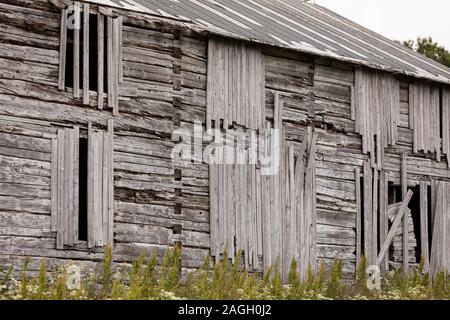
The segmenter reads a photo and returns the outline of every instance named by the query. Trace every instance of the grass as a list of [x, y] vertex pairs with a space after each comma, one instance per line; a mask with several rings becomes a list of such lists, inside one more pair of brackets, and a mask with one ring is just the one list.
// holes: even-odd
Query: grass
[[[101, 271], [83, 275], [80, 279], [74, 278], [69, 266], [64, 266], [55, 274], [47, 274], [45, 262], [41, 260], [38, 276], [28, 278], [29, 259], [25, 259], [22, 269], [20, 281], [13, 278], [13, 266], [7, 270], [0, 270], [0, 299], [65, 300], [116, 300], [195, 299], [209, 300], [220, 299], [225, 300], [234, 299], [267, 300], [330, 299], [364, 300], [369, 299], [385, 300], [402, 299], [429, 300], [434, 299], [450, 299], [450, 278], [446, 272], [439, 273], [432, 281], [427, 273], [423, 272], [423, 265], [417, 270], [413, 270], [404, 276], [401, 271], [389, 273], [383, 277], [379, 290], [369, 290], [367, 284], [368, 277], [366, 273], [367, 261], [363, 258], [357, 269], [355, 282], [343, 281], [343, 261], [337, 258], [328, 272], [322, 263], [315, 274], [310, 267], [304, 280], [300, 279], [297, 270], [297, 261], [292, 261], [287, 283], [283, 283], [278, 266], [274, 266], [263, 276], [249, 273], [241, 269], [240, 253], [232, 264], [227, 258], [211, 267], [209, 259], [205, 260], [204, 267], [181, 277], [181, 249], [167, 250], [161, 262], [154, 252], [149, 258], [141, 254], [128, 270], [117, 270], [113, 265], [112, 249], [106, 246]], [[68, 288], [67, 283], [73, 284]]]

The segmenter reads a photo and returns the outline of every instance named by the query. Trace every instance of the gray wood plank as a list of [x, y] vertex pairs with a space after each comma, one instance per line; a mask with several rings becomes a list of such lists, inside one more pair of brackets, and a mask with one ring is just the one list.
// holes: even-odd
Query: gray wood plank
[[421, 248], [421, 257], [424, 261], [424, 271], [428, 273], [429, 265], [429, 245], [428, 238], [429, 240], [428, 229], [428, 183], [424, 181], [420, 181], [420, 226]]
[[80, 155], [79, 152], [79, 145], [80, 133], [79, 127], [75, 126], [73, 130], [73, 136], [74, 140], [73, 149], [74, 147], [73, 156], [73, 227], [72, 225], [73, 233], [73, 243], [76, 244], [79, 242], [79, 209], [79, 173], [80, 175], [79, 160]]
[[74, 59], [73, 66], [73, 92], [74, 98], [80, 98], [80, 70], [81, 66], [80, 61], [80, 30], [79, 26], [82, 24], [80, 22], [81, 20], [80, 3], [74, 1], [74, 26], [75, 24], [74, 33], [73, 58]]
[[361, 259], [362, 247], [362, 227], [361, 221], [362, 213], [362, 207], [361, 203], [362, 199], [361, 194], [361, 174], [359, 166], [355, 169], [355, 182], [356, 196], [355, 194], [356, 200], [356, 234], [357, 238], [356, 247], [356, 263], [358, 266]]
[[55, 137], [52, 141], [51, 169], [51, 228], [52, 232], [58, 232], [58, 141]]
[[67, 23], [68, 13], [67, 9], [62, 9], [61, 12], [60, 38], [59, 61], [59, 75], [58, 90], [64, 90], [65, 88], [66, 65], [67, 37]]
[[104, 46], [105, 28], [105, 18], [100, 12], [97, 16], [98, 26], [97, 40], [98, 44], [97, 66], [98, 70], [97, 79], [97, 95], [98, 93], [97, 99], [98, 109], [103, 110], [104, 100], [104, 68], [105, 50]]
[[84, 3], [83, 6], [83, 104], [88, 105], [89, 103], [89, 81], [90, 83], [89, 74], [90, 67], [89, 62], [89, 47], [90, 43], [89, 34], [90, 34], [89, 27], [90, 29], [89, 22], [90, 8], [89, 4]]
[[[407, 272], [409, 268], [409, 253], [408, 230], [408, 220], [406, 215], [403, 219], [403, 272]], [[404, 198], [407, 192], [408, 187], [407, 182], [407, 162], [406, 153], [402, 153], [401, 158], [401, 179], [402, 197]]]

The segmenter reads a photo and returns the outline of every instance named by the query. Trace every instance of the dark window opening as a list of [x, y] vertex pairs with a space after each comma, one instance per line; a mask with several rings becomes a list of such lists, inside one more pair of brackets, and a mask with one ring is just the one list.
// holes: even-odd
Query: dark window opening
[[88, 241], [88, 210], [87, 206], [88, 188], [88, 178], [87, 180], [88, 172], [88, 142], [87, 138], [80, 138], [79, 147], [79, 227], [79, 241]]
[[388, 204], [390, 205], [395, 204], [402, 201], [401, 187], [399, 186], [397, 186], [391, 183], [389, 183], [388, 192]]
[[416, 263], [419, 263], [421, 258], [421, 251], [422, 253], [421, 247], [420, 224], [420, 219], [421, 211], [420, 213], [421, 206], [420, 187], [418, 184], [416, 187], [410, 188], [413, 192], [413, 196], [410, 202], [408, 207], [410, 208], [411, 212], [411, 216], [413, 221], [414, 231], [414, 235], [416, 240], [417, 246], [415, 252]]
[[[89, 19], [89, 90], [97, 92], [98, 90], [98, 47], [99, 49], [98, 40], [98, 15], [94, 14], [90, 14]], [[67, 34], [67, 38], [65, 75], [65, 87], [69, 88], [73, 88], [74, 66], [74, 30], [68, 27]], [[83, 33], [84, 17], [81, 13], [79, 55], [80, 59], [79, 68], [76, 72], [78, 72], [80, 81], [80, 89], [83, 89], [83, 73], [84, 59], [83, 54], [84, 32]], [[104, 86], [103, 84], [104, 92], [107, 87], [107, 62], [106, 55], [104, 55]], [[104, 53], [107, 49], [107, 36], [106, 17], [104, 17]]]

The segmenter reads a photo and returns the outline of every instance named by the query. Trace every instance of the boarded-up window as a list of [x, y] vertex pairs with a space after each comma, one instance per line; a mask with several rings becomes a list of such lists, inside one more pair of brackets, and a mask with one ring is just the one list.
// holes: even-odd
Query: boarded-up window
[[89, 105], [92, 91], [96, 91], [97, 105], [99, 109], [103, 109], [104, 103], [104, 93], [106, 88], [108, 105], [116, 115], [118, 111], [118, 84], [123, 81], [122, 62], [122, 18], [93, 11], [89, 4], [81, 4], [75, 1], [72, 7], [62, 10], [61, 18], [59, 76], [59, 89], [63, 90], [67, 87], [72, 87], [74, 99], [82, 97], [83, 104]]
[[[101, 246], [113, 243], [113, 199], [114, 195], [113, 184], [113, 123], [109, 122], [108, 131], [95, 130], [89, 125], [88, 133], [87, 172], [80, 170], [80, 131], [78, 127], [73, 128], [59, 129], [57, 136], [52, 142], [52, 231], [57, 232], [57, 248], [62, 249], [66, 246], [72, 246], [80, 242], [80, 234], [79, 225], [80, 217], [84, 215], [81, 211], [84, 206], [80, 204], [80, 199], [87, 199], [87, 229], [88, 247]], [[80, 196], [80, 181], [86, 181], [86, 177], [80, 177], [80, 173], [87, 174], [87, 188], [81, 188], [81, 192], [87, 192], [86, 196]]]

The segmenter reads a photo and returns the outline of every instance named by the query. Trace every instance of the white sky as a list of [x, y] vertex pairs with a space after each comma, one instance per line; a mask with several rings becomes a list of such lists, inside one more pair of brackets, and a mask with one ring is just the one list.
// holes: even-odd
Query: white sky
[[415, 39], [419, 36], [423, 37], [431, 35], [432, 39], [450, 50], [450, 0], [338, 0], [315, 0], [316, 3], [336, 12], [343, 16], [387, 37], [396, 40], [402, 40]]

